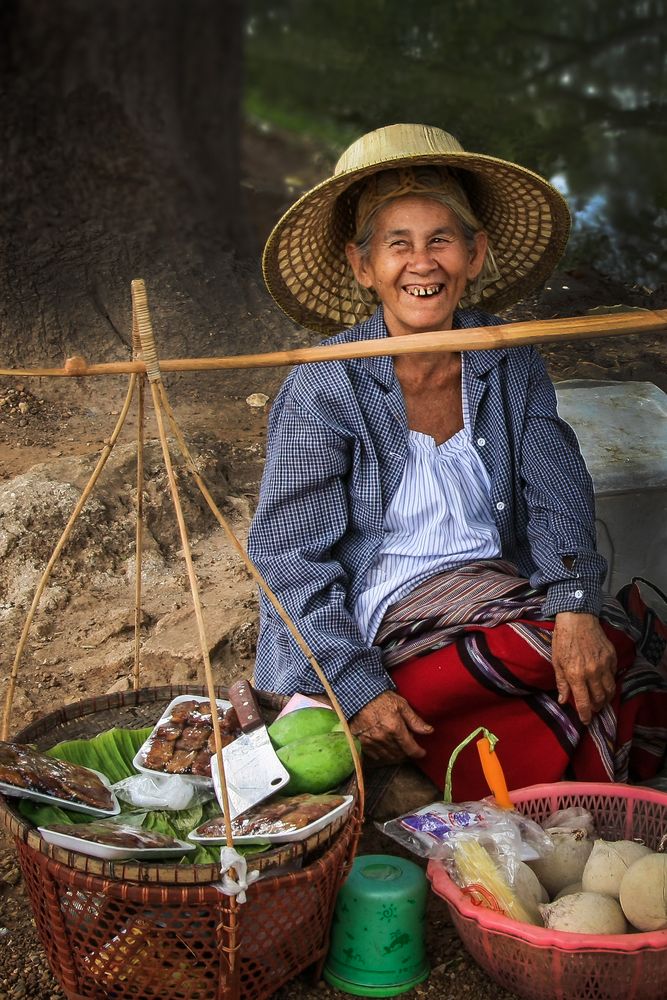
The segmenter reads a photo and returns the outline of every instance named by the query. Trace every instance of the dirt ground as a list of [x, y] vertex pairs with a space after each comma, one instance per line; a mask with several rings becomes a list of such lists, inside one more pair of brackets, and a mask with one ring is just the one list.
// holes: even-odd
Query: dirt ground
[[[137, 415], [132, 410], [118, 444], [47, 585], [20, 665], [11, 720], [12, 732], [58, 706], [96, 694], [129, 688], [134, 654], [134, 517], [137, 489], [135, 473]], [[0, 621], [3, 631], [1, 674], [8, 677], [32, 595], [48, 559], [121, 411], [127, 383], [121, 377], [102, 380], [0, 379]], [[259, 369], [249, 373], [169, 376], [164, 381], [180, 426], [221, 510], [243, 544], [256, 498], [263, 457], [267, 413], [285, 370]], [[196, 626], [153, 413], [149, 403], [146, 431], [146, 531], [143, 562], [142, 685], [201, 681], [202, 673]], [[210, 653], [220, 684], [252, 670], [257, 608], [254, 589], [237, 555], [185, 473], [178, 474], [202, 601]], [[0, 1000], [59, 998], [63, 995], [49, 974], [34, 932], [13, 852], [5, 839], [0, 848]], [[544, 349], [552, 377], [652, 381], [667, 391], [667, 347], [663, 336], [636, 336], [567, 344]], [[542, 293], [508, 313], [510, 319], [575, 315], [598, 307], [666, 308], [667, 290], [620, 286], [589, 268], [556, 272]], [[432, 971], [429, 979], [407, 996], [512, 1000], [468, 960], [449, 922], [444, 904], [434, 896], [429, 904], [428, 948]], [[275, 137], [252, 131], [246, 139], [246, 187], [254, 196], [255, 225], [260, 237], [297, 186], [316, 178], [321, 166], [314, 154], [309, 160], [311, 176], [294, 177], [303, 151], [283, 146], [283, 187], [272, 188], [263, 167], [277, 149]], [[281, 998], [343, 997], [331, 988], [299, 980], [276, 994]], [[378, 845], [370, 828], [363, 849], [390, 852], [389, 843]]]

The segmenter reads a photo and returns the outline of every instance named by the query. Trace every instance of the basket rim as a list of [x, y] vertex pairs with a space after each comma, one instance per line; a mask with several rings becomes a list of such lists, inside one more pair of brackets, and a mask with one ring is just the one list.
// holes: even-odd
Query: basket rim
[[[489, 932], [516, 939], [543, 949], [551, 948], [564, 952], [580, 952], [584, 951], [630, 953], [667, 950], [667, 930], [610, 935], [555, 931], [521, 922], [477, 905], [457, 886], [437, 859], [430, 859], [427, 868], [427, 875], [436, 894], [441, 896], [460, 916]], [[554, 806], [558, 807], [557, 799], [571, 794], [584, 795], [605, 795], [610, 798], [620, 798], [653, 802], [667, 807], [667, 793], [654, 789], [617, 783], [558, 782], [523, 787], [510, 792], [510, 799], [517, 804], [542, 798], [554, 800]]]

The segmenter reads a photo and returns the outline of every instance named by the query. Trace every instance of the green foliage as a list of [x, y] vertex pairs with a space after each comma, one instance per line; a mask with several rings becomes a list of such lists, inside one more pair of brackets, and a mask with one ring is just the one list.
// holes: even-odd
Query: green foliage
[[[393, 121], [421, 121], [438, 124], [458, 135], [466, 146], [544, 168], [547, 159], [552, 167], [558, 158], [563, 130], [654, 127], [667, 134], [667, 119], [653, 107], [662, 91], [664, 42], [667, 31], [667, 4], [663, 1], [614, 5], [605, 0], [569, 0], [553, 5], [517, 0], [502, 5], [488, 0], [462, 0], [414, 5], [394, 0], [302, 0], [250, 0], [246, 37], [247, 90], [249, 105], [309, 123], [313, 132], [337, 130], [341, 146], [352, 136]], [[585, 147], [588, 137], [578, 133]]]
[[361, 133], [397, 121], [417, 121], [440, 126], [458, 136], [465, 148], [517, 161], [548, 177], [559, 174], [565, 179], [572, 209], [581, 212], [598, 193], [604, 200], [604, 221], [587, 227], [604, 226], [620, 235], [639, 233], [643, 240], [623, 239], [600, 251], [610, 265], [614, 254], [631, 252], [644, 276], [656, 270], [664, 254], [656, 253], [644, 228], [667, 207], [664, 201], [664, 164], [667, 151], [667, 116], [665, 112], [664, 55], [667, 38], [667, 0], [640, 0], [618, 5], [605, 0], [561, 0], [553, 5], [526, 0], [451, 0], [416, 5], [397, 0], [249, 0], [246, 33], [246, 109], [253, 114], [316, 139], [339, 151]]

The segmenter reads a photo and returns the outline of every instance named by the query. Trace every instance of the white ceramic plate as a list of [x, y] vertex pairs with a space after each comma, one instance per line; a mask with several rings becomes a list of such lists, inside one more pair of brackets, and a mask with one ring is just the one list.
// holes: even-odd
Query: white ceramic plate
[[[344, 802], [319, 819], [298, 830], [271, 834], [239, 836], [233, 838], [234, 844], [251, 844], [255, 843], [276, 844], [300, 841], [304, 840], [323, 829], [335, 820], [347, 814], [352, 806], [353, 796], [349, 795], [344, 797]], [[207, 837], [199, 836], [195, 830], [188, 834], [188, 839], [205, 845], [226, 844], [226, 839], [224, 833], [218, 837]]]
[[112, 846], [86, 840], [80, 837], [50, 830], [43, 827], [37, 827], [38, 831], [46, 842], [71, 851], [107, 860], [125, 860], [135, 858], [139, 860], [178, 856], [195, 849], [195, 845], [178, 840], [177, 846], [148, 848]]
[[[160, 724], [168, 720], [173, 710], [179, 704], [187, 701], [206, 702], [210, 701], [207, 696], [187, 695], [181, 695], [172, 700], [156, 723], [151, 734], [138, 750], [132, 762], [135, 769], [139, 772], [167, 778], [178, 776], [195, 785], [210, 788], [212, 784], [212, 779], [205, 776], [188, 774], [172, 775], [165, 771], [161, 771], [146, 767], [144, 763], [145, 757], [149, 749], [154, 735]], [[231, 703], [221, 699], [216, 699], [217, 705], [225, 710], [231, 707]]]
[[105, 817], [117, 815], [120, 811], [120, 805], [109, 780], [103, 773], [91, 768], [86, 769], [97, 774], [107, 788], [111, 791], [113, 806], [112, 810], [103, 810], [81, 803], [63, 799], [55, 796], [25, 788], [18, 787], [4, 782], [0, 782], [0, 793], [12, 797], [25, 798], [48, 805], [55, 806], [97, 817]]

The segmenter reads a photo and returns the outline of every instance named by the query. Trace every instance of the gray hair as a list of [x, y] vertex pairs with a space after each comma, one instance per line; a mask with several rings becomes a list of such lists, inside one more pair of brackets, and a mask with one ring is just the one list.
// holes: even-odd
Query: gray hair
[[[440, 204], [452, 211], [460, 224], [467, 247], [472, 252], [475, 246], [475, 237], [484, 230], [471, 209], [453, 196], [436, 191], [419, 193], [413, 196], [427, 198]], [[490, 244], [487, 249], [483, 265], [479, 275], [469, 282], [461, 302], [467, 306], [479, 301], [483, 288], [497, 280], [499, 273]], [[396, 199], [388, 199], [376, 205], [366, 217], [351, 241], [357, 248], [362, 259], [367, 260], [369, 256], [377, 218], [380, 211], [389, 201], [408, 196], [399, 194]], [[379, 303], [375, 292], [360, 285], [354, 280], [360, 301], [368, 306]]]

